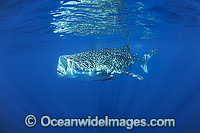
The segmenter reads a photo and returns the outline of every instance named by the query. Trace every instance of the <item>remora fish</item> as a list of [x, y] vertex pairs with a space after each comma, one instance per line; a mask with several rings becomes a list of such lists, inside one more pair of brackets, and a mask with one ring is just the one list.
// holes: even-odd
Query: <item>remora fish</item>
[[82, 80], [99, 80], [104, 81], [114, 79], [112, 78], [118, 75], [123, 74], [124, 74], [129, 76], [138, 78], [140, 80], [144, 79], [143, 78], [143, 77], [137, 74], [132, 73], [128, 71], [132, 66], [134, 64], [137, 62], [141, 62], [141, 66], [143, 70], [147, 73], [147, 62], [158, 49], [155, 49], [150, 52], [146, 54], [141, 58], [138, 58], [137, 54], [134, 54], [130, 53], [130, 49], [128, 43], [125, 47], [121, 48], [106, 48], [100, 49], [69, 55], [63, 55], [59, 57], [59, 60], [57, 68], [57, 73], [59, 77], [63, 77], [74, 78]]

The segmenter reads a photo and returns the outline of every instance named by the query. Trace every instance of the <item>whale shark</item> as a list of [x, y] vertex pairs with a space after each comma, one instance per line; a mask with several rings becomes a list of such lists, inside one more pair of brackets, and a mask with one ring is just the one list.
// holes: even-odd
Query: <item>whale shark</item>
[[123, 75], [123, 74], [128, 76], [137, 78], [137, 79], [141, 80], [144, 78], [138, 74], [137, 74], [130, 72], [131, 68], [136, 62], [140, 62], [141, 63], [141, 67], [146, 74], [148, 72], [147, 67], [147, 63], [152, 56], [158, 49], [155, 49], [144, 55], [143, 57], [139, 58], [137, 54], [132, 54], [130, 51], [129, 43], [122, 48], [108, 48], [98, 49], [86, 52], [78, 53], [70, 55], [63, 55], [59, 57], [59, 59], [57, 69], [57, 73], [59, 77], [64, 77], [77, 79], [82, 80], [91, 80], [104, 81], [111, 80], [118, 75]]

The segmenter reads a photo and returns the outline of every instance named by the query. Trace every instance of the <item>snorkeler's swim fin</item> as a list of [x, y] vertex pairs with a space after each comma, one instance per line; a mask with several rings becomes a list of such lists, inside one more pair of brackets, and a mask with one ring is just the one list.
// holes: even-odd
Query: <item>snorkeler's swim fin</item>
[[144, 56], [140, 59], [142, 62], [141, 66], [144, 72], [148, 73], [147, 64], [147, 63], [152, 56], [158, 49], [155, 49], [146, 54], [144, 54]]

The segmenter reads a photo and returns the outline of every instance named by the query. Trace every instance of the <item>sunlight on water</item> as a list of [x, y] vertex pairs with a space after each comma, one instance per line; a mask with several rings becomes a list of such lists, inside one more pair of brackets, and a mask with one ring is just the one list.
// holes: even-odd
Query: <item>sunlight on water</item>
[[86, 0], [78, 1], [70, 1], [68, 2], [60, 1], [60, 5], [56, 10], [50, 11], [53, 16], [53, 20], [51, 23], [54, 28], [54, 33], [58, 33], [62, 36], [70, 35], [83, 36], [98, 34], [122, 34], [126, 36], [130, 34], [135, 34], [139, 35], [139, 38], [146, 39], [151, 38], [153, 34], [151, 27], [159, 22], [159, 20], [155, 18], [152, 14], [145, 10], [144, 4], [140, 2], [133, 2], [129, 5], [122, 1], [111, 0], [107, 1], [103, 0], [96, 0], [90, 1]]

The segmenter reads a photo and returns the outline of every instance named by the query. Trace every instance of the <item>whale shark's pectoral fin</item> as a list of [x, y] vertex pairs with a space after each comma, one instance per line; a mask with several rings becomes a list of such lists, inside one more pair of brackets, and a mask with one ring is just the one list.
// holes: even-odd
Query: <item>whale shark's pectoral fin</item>
[[105, 81], [114, 80], [114, 78], [105, 78], [107, 79], [98, 80], [101, 81]]
[[128, 76], [134, 77], [140, 80], [143, 80], [143, 77], [137, 74], [131, 73], [132, 72], [122, 71], [121, 74], [124, 74]]

